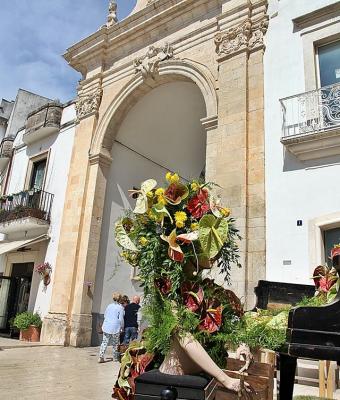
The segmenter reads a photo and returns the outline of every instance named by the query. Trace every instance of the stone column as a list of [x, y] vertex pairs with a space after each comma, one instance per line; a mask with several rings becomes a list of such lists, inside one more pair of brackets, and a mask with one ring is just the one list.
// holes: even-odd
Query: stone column
[[[98, 155], [89, 159], [89, 151], [92, 139], [97, 123], [97, 115], [101, 99], [101, 88], [84, 93], [79, 97], [76, 107], [79, 120], [76, 130], [67, 188], [59, 242], [57, 258], [54, 275], [50, 311], [44, 320], [42, 332], [42, 341], [49, 344], [64, 345], [90, 345], [92, 299], [85, 283], [94, 281], [101, 225], [101, 219], [105, 193], [106, 178], [105, 174], [106, 168], [110, 163], [110, 155]], [[91, 235], [95, 236], [96, 240], [91, 240]]]
[[207, 173], [208, 179], [214, 180], [223, 188], [222, 193], [223, 203], [228, 205], [232, 210], [232, 216], [236, 218], [238, 228], [243, 239], [240, 244], [240, 249], [242, 269], [233, 271], [232, 277], [233, 287], [237, 294], [245, 298], [246, 307], [251, 308], [254, 304], [254, 289], [259, 279], [265, 279], [265, 218], [264, 177], [264, 120], [263, 97], [263, 36], [267, 27], [267, 18], [263, 15], [259, 18], [258, 14], [255, 23], [250, 17], [239, 24], [225, 31], [218, 32], [215, 38], [219, 65], [219, 98], [218, 127], [208, 139], [207, 148]]
[[92, 303], [100, 239], [102, 220], [102, 215], [104, 206], [107, 176], [111, 162], [111, 156], [100, 154], [90, 158], [90, 164], [83, 210], [83, 219], [81, 229], [81, 240], [79, 244], [76, 277], [74, 287], [74, 293], [71, 312], [70, 327], [70, 345], [79, 347], [91, 345], [92, 319]]

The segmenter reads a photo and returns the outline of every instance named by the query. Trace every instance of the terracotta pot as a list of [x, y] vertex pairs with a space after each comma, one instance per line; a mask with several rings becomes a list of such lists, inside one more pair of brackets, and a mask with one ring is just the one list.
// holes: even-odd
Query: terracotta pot
[[22, 341], [35, 342], [39, 342], [40, 340], [40, 331], [41, 329], [33, 325], [32, 325], [28, 327], [30, 328], [24, 330], [20, 330], [20, 335], [19, 339]]
[[43, 281], [45, 286], [48, 286], [49, 285], [51, 280], [50, 277], [50, 273], [48, 272], [44, 274], [43, 277]]

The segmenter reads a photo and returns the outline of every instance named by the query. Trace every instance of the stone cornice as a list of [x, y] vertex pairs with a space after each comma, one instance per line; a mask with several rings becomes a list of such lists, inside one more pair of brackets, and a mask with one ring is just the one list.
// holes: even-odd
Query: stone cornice
[[340, 1], [321, 8], [301, 16], [294, 19], [293, 20], [294, 25], [299, 29], [302, 29], [316, 24], [326, 19], [329, 19], [335, 16], [339, 16], [340, 10]]
[[244, 51], [252, 51], [257, 49], [264, 48], [264, 36], [268, 27], [269, 19], [267, 15], [265, 15], [254, 21], [250, 18], [248, 18], [240, 24], [225, 31], [218, 32], [215, 36], [216, 51], [220, 59], [232, 56], [240, 53]]
[[128, 43], [132, 53], [135, 46], [132, 42], [140, 40], [140, 35], [146, 31], [151, 31], [163, 25], [165, 21], [169, 22], [174, 21], [178, 18], [183, 18], [184, 14], [192, 15], [195, 9], [203, 5], [212, 9], [217, 7], [221, 0], [157, 0], [135, 14], [131, 15], [122, 21], [109, 27], [104, 26], [99, 30], [83, 40], [68, 49], [64, 56], [67, 62], [75, 69], [80, 72], [85, 76], [89, 69], [88, 66], [94, 58], [101, 58], [103, 66], [105, 63], [105, 58], [108, 53], [112, 54], [115, 50]]

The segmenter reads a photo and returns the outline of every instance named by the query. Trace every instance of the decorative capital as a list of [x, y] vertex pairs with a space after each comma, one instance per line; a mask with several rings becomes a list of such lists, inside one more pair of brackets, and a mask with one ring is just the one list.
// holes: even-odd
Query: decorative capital
[[158, 71], [159, 64], [163, 61], [173, 58], [174, 54], [173, 47], [168, 43], [163, 47], [158, 48], [154, 46], [150, 46], [148, 50], [144, 56], [139, 57], [134, 60], [135, 73], [141, 72], [144, 79], [148, 77], [154, 78]]
[[82, 96], [79, 97], [76, 103], [76, 109], [77, 119], [80, 120], [84, 118], [97, 113], [98, 112], [102, 97], [102, 93], [103, 93], [101, 88], [99, 88], [93, 93], [92, 93]]
[[218, 32], [215, 36], [216, 53], [220, 56], [229, 56], [245, 51], [250, 51], [256, 48], [264, 48], [264, 36], [268, 27], [268, 17], [267, 15], [255, 22], [250, 19], [245, 20], [243, 23], [236, 27], [231, 28], [225, 32]]
[[116, 0], [110, 0], [109, 5], [109, 12], [107, 21], [106, 25], [108, 28], [117, 23], [118, 22], [117, 13], [117, 4]]

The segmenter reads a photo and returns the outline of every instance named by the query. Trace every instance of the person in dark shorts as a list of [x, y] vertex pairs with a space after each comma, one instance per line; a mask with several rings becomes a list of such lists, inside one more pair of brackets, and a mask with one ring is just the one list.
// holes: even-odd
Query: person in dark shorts
[[124, 339], [123, 344], [128, 345], [132, 341], [137, 339], [138, 335], [139, 326], [140, 320], [140, 296], [134, 296], [130, 304], [126, 305], [125, 309], [124, 322]]

